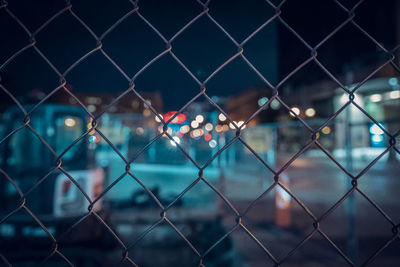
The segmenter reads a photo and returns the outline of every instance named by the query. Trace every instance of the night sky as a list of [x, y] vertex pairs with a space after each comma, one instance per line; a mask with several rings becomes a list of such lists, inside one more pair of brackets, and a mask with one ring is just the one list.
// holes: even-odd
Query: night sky
[[[310, 56], [310, 51], [281, 24], [276, 21], [267, 26], [244, 46], [244, 54], [272, 84], [276, 84], [293, 69]], [[202, 81], [224, 62], [237, 52], [237, 47], [204, 15], [172, 42], [172, 52]], [[131, 77], [153, 58], [165, 50], [166, 46], [156, 33], [140, 19], [137, 14], [133, 14], [110, 33], [102, 42], [104, 51]], [[64, 72], [68, 67], [85, 54], [96, 47], [96, 40], [66, 11], [36, 36], [37, 46], [48, 58], [60, 72]], [[135, 82], [137, 91], [162, 93], [165, 110], [178, 109], [199, 92], [199, 87], [193, 80], [175, 61], [170, 55], [166, 54], [139, 76]], [[282, 6], [282, 18], [313, 47], [347, 18], [347, 14], [332, 1], [289, 1]], [[376, 46], [351, 26], [346, 26], [318, 50], [318, 57], [334, 74], [340, 74], [345, 70], [383, 60], [385, 55], [378, 50]], [[0, 72], [2, 82], [15, 96], [24, 97], [37, 88], [47, 94], [60, 84], [58, 77], [37, 54], [33, 48], [29, 48]], [[210, 13], [239, 43], [274, 14], [274, 10], [264, 1], [219, 1], [209, 3]], [[72, 85], [72, 92], [103, 92], [117, 93], [126, 90], [130, 84], [98, 51], [87, 58], [66, 76], [67, 82]], [[166, 1], [148, 0], [139, 2], [139, 11], [147, 19], [168, 39], [203, 10], [201, 5], [195, 1], [181, 0]], [[356, 21], [385, 46], [391, 49], [395, 43], [395, 19], [394, 0], [382, 2], [369, 0], [356, 9]], [[129, 1], [71, 1], [73, 11], [99, 36], [121, 17], [133, 8]], [[207, 83], [207, 93], [211, 96], [232, 96], [250, 87], [264, 87], [263, 83], [241, 59], [237, 58]], [[25, 0], [9, 2], [9, 9], [32, 31], [65, 6], [65, 1], [32, 1]], [[0, 65], [14, 53], [29, 43], [28, 36], [4, 11], [0, 9]], [[287, 82], [296, 85], [326, 78], [320, 71], [301, 73]], [[350, 7], [357, 1], [343, 1], [344, 6]]]

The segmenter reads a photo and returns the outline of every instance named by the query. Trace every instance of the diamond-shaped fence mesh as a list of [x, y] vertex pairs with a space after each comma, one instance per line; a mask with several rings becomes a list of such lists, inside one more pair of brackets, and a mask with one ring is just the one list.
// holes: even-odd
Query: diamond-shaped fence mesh
[[[165, 258], [164, 264], [168, 265], [168, 252], [162, 252], [156, 249], [150, 253], [134, 251], [140, 246], [152, 246], [152, 242], [159, 244], [164, 237], [162, 230], [166, 228], [176, 235], [174, 243], [166, 244], [166, 247], [174, 247], [183, 259], [189, 257], [194, 266], [207, 266], [210, 257], [216, 257], [219, 247], [223, 247], [228, 241], [241, 236], [242, 240], [250, 240], [251, 244], [247, 241], [238, 241], [252, 248], [255, 244], [267, 257], [255, 256], [263, 259], [257, 262], [262, 265], [286, 266], [293, 263], [293, 256], [304, 253], [309, 263], [321, 261], [322, 265], [334, 262], [331, 266], [338, 266], [346, 263], [351, 266], [356, 265], [368, 265], [389, 250], [393, 243], [399, 242], [399, 218], [393, 218], [385, 212], [376, 196], [370, 194], [370, 187], [364, 184], [372, 183], [371, 187], [384, 186], [370, 179], [363, 182], [364, 175], [372, 169], [380, 159], [390, 156], [400, 154], [396, 140], [400, 133], [396, 120], [393, 127], [385, 126], [372, 110], [367, 108], [357, 100], [357, 94], [380, 70], [390, 67], [394, 70], [395, 76], [399, 76], [400, 68], [397, 55], [400, 47], [386, 48], [356, 21], [358, 10], [364, 5], [363, 1], [357, 1], [349, 7], [340, 1], [336, 0], [329, 1], [329, 5], [337, 8], [338, 16], [343, 16], [343, 20], [333, 27], [328, 27], [322, 39], [312, 46], [302, 35], [305, 29], [296, 32], [296, 27], [286, 20], [285, 13], [285, 6], [290, 5], [292, 1], [264, 1], [264, 6], [272, 11], [272, 15], [264, 18], [262, 22], [249, 34], [239, 40], [236, 33], [231, 33], [212, 12], [213, 8], [213, 1], [203, 1], [199, 0], [189, 4], [194, 7], [186, 14], [195, 14], [183, 24], [179, 19], [169, 18], [175, 25], [167, 24], [169, 33], [173, 32], [168, 38], [159, 27], [159, 20], [147, 17], [146, 12], [141, 9], [142, 2], [136, 1], [126, 1], [126, 3], [109, 3], [111, 9], [113, 5], [127, 6], [129, 10], [124, 14], [117, 14], [111, 10], [112, 16], [98, 19], [107, 24], [111, 17], [118, 18], [112, 23], [101, 27], [102, 31], [92, 29], [92, 21], [86, 21], [85, 17], [80, 10], [80, 4], [73, 1], [66, 1], [65, 5], [56, 11], [46, 11], [52, 15], [42, 14], [45, 19], [36, 26], [27, 24], [20, 17], [18, 3], [1, 1], [0, 14], [4, 22], [13, 23], [18, 27], [18, 37], [23, 45], [18, 47], [0, 63], [0, 87], [4, 97], [13, 108], [12, 125], [4, 125], [5, 130], [0, 143], [3, 147], [0, 150], [5, 155], [1, 162], [1, 180], [2, 192], [1, 203], [10, 203], [7, 191], [14, 191], [14, 203], [4, 205], [6, 213], [1, 213], [0, 223], [2, 235], [8, 235], [8, 239], [2, 245], [0, 252], [0, 261], [7, 266], [17, 265], [21, 257], [33, 264], [51, 264], [57, 258], [68, 265], [73, 266], [84, 266], [84, 258], [99, 258], [97, 265], [106, 264], [100, 257], [112, 250], [110, 243], [115, 245], [113, 249], [118, 252], [112, 256], [118, 258], [119, 264], [139, 266], [145, 257], [147, 265], [153, 266], [159, 257]], [[382, 54], [380, 63], [368, 71], [358, 83], [350, 84], [330, 71], [331, 64], [320, 59], [318, 53], [329, 41], [339, 35], [342, 30], [348, 27], [355, 31]], [[227, 111], [227, 106], [222, 104], [210, 91], [209, 86], [215, 88], [213, 81], [220, 73], [225, 71], [235, 61], [240, 61], [247, 71], [258, 78], [269, 93], [257, 103], [253, 103], [257, 108], [242, 121], [238, 123], [231, 113]], [[360, 224], [374, 224], [373, 216], [368, 214], [363, 217], [364, 222], [354, 221], [346, 225], [327, 226], [333, 218], [332, 214], [342, 207], [347, 202], [354, 203], [353, 195], [357, 193], [361, 201], [366, 201], [371, 213], [377, 214], [378, 218], [385, 221], [386, 229], [382, 228], [373, 230], [390, 232], [384, 242], [376, 242], [366, 257], [357, 258], [351, 250], [346, 250], [346, 245], [332, 237], [334, 228], [347, 227], [361, 228]], [[277, 82], [267, 77], [254, 60], [254, 55], [247, 51], [247, 46], [251, 51], [251, 44], [272, 24], [277, 24], [284, 30], [288, 32], [293, 40], [306, 48], [302, 60]], [[332, 113], [320, 120], [310, 120], [291, 107], [299, 98], [307, 98], [307, 95], [299, 96], [293, 90], [293, 94], [283, 94], [285, 83], [306, 69], [310, 65], [315, 65], [313, 71], [322, 72], [334, 85], [340, 96], [339, 107]], [[288, 173], [292, 180], [300, 180], [305, 178], [291, 176], [295, 163], [302, 158], [311, 147], [320, 152], [319, 158], [325, 158], [329, 163], [331, 169], [337, 168], [341, 170], [335, 175], [346, 177], [331, 177], [343, 180], [339, 183], [346, 184], [341, 194], [335, 196], [335, 200], [330, 202], [329, 207], [322, 212], [317, 213], [310, 203], [312, 193], [323, 200], [330, 192], [318, 192], [305, 189], [296, 191], [295, 181], [293, 187], [286, 179]], [[307, 234], [295, 240], [291, 239], [281, 248], [276, 249], [277, 244], [285, 242], [285, 236], [278, 236], [276, 240], [269, 240], [264, 238], [264, 232], [272, 232], [276, 230], [265, 227], [263, 231], [254, 231], [251, 222], [255, 220], [251, 214], [253, 210], [257, 209], [267, 195], [273, 195], [273, 190], [292, 200], [292, 205], [298, 207], [297, 212], [302, 214], [302, 223], [307, 225]], [[198, 91], [192, 94], [182, 95], [188, 98], [183, 106], [176, 112], [163, 116], [161, 107], [157, 105], [157, 101], [150, 100], [138, 85], [146, 86], [140, 79], [149, 70], [167, 57], [174, 65], [168, 67], [181, 69], [182, 79], [189, 80]], [[191, 107], [201, 100], [219, 116], [219, 121], [225, 121], [224, 125], [209, 125], [210, 133], [214, 126], [218, 133], [227, 132], [222, 143], [222, 136], [217, 141], [204, 135], [213, 152], [203, 159], [197, 154], [191, 153], [195, 146], [194, 142], [184, 142], [175, 136], [169, 127], [181, 118], [178, 117], [195, 109]], [[235, 51], [222, 62], [218, 62], [216, 68], [209, 66], [210, 73], [196, 72], [192, 69], [196, 62], [190, 62], [186, 56], [191, 55], [196, 58], [198, 51], [189, 47], [184, 48], [179, 43], [188, 30], [200, 21], [205, 21], [212, 26], [223, 40], [218, 46], [223, 42], [230, 46], [224, 53], [230, 49]], [[368, 120], [370, 125], [375, 125], [371, 132], [377, 136], [375, 141], [379, 143], [379, 138], [384, 138], [386, 147], [381, 149], [365, 166], [359, 168], [352, 167], [358, 164], [353, 160], [352, 156], [344, 158], [330, 148], [328, 143], [323, 140], [334, 127], [348, 133], [353, 128], [353, 133], [349, 133], [344, 139], [342, 154], [352, 153], [351, 136], [357, 131], [357, 123], [345, 121], [351, 116], [352, 112], [356, 112]], [[81, 175], [78, 170], [89, 170], [89, 165], [79, 165], [79, 159], [75, 169], [70, 167], [70, 154], [79, 151], [82, 160], [90, 152], [83, 143], [89, 139], [92, 145], [101, 139], [101, 143], [114, 157], [113, 161], [119, 162], [119, 168], [110, 171], [113, 181], [101, 186], [100, 192], [94, 194], [92, 189], [81, 182]], [[56, 197], [57, 193], [54, 184], [46, 189], [39, 190], [54, 179], [54, 174], [64, 177], [64, 183], [60, 190], [68, 191], [72, 186], [75, 191], [73, 198], [79, 196], [81, 200], [86, 203], [86, 211], [65, 223], [61, 231], [56, 233], [50, 224], [54, 224], [43, 211], [49, 203], [32, 204], [33, 198], [38, 198], [47, 190], [53, 190], [52, 200], [57, 201]], [[61, 147], [54, 147], [52, 140], [43, 136], [63, 136], [63, 130], [55, 129], [50, 127], [44, 133], [41, 129], [41, 124], [47, 120], [47, 112], [44, 108], [51, 99], [57, 94], [61, 94], [77, 107], [75, 112], [84, 112], [89, 124], [83, 120], [83, 130], [71, 138], [66, 132], [64, 138], [72, 141]], [[135, 121], [134, 114], [124, 114], [127, 119], [133, 120], [137, 135], [133, 138], [141, 142], [134, 150], [126, 153], [123, 142], [115, 143], [111, 137], [113, 133], [108, 130], [116, 120], [112, 114], [125, 99], [134, 99], [131, 106], [140, 105], [146, 107], [147, 117], [151, 118], [150, 123], [158, 122], [155, 133], [148, 139], [139, 140], [139, 136], [146, 130], [146, 122]], [[25, 79], [25, 70], [13, 69], [16, 74], [9, 76], [3, 73], [26, 53], [33, 53], [41, 62], [34, 66], [32, 72], [36, 68], [49, 68], [52, 78], [48, 75], [36, 77], [36, 79], [48, 79], [48, 85], [54, 86], [42, 94], [41, 99], [32, 105], [27, 105], [20, 100], [15, 89], [8, 85], [9, 80]], [[146, 39], [158, 41], [158, 45], [147, 44], [154, 50], [148, 60], [133, 72], [125, 67], [128, 61], [135, 61], [135, 57], [129, 59], [129, 52], [122, 58], [107, 48], [107, 43], [111, 42], [118, 47], [120, 42], [121, 49], [126, 49], [125, 41], [112, 34], [131, 19], [139, 22], [144, 31], [148, 32]], [[85, 75], [91, 72], [92, 77], [101, 82], [102, 76], [115, 75], [121, 80], [120, 84], [116, 83], [113, 87], [120, 86], [118, 95], [112, 89], [107, 93], [113, 93], [113, 98], [104, 93], [102, 109], [95, 112], [92, 105], [85, 104], [79, 92], [70, 89], [69, 75]], [[63, 38], [65, 28], [73, 27], [82, 40], [71, 40], [86, 49], [84, 54], [80, 54], [77, 60], [66, 59], [71, 64], [60, 64], [52, 63], [58, 52], [56, 45], [42, 44], [51, 50], [42, 49], [41, 38], [56, 21], [61, 19], [65, 21], [64, 29], [60, 29], [59, 36], [55, 34], [51, 39]], [[192, 189], [198, 187], [211, 196], [209, 200], [218, 203], [219, 218], [226, 227], [221, 233], [213, 234], [215, 230], [213, 225], [204, 225], [201, 233], [193, 226], [199, 218], [197, 214], [192, 214], [190, 210], [179, 211], [176, 207], [186, 198], [194, 199], [192, 204], [195, 205], [197, 201], [210, 201], [201, 196], [196, 196]], [[131, 183], [135, 183], [143, 190], [139, 197], [148, 199], [149, 204], [139, 212], [129, 212], [118, 214], [112, 212], [108, 215], [106, 208], [102, 209], [97, 208], [109, 194], [117, 198], [119, 194], [123, 195], [123, 187]], [[218, 164], [220, 172], [230, 172], [247, 173], [246, 179], [250, 182], [253, 172], [261, 170], [263, 179], [269, 177], [266, 188], [262, 185], [254, 187], [239, 186], [237, 195], [246, 194], [250, 191], [253, 199], [239, 208], [228, 190], [234, 188], [230, 185], [236, 182], [222, 177], [217, 184], [208, 178]], [[96, 227], [101, 227], [101, 232], [105, 232], [103, 238], [110, 247], [105, 246], [98, 249], [100, 254], [81, 254], [77, 260], [73, 255], [79, 255], [79, 250], [90, 244], [83, 242], [78, 242], [67, 248], [64, 242], [72, 237], [72, 233], [87, 223], [90, 230], [82, 230], [90, 233], [91, 237], [96, 236]], [[270, 154], [261, 156], [260, 148], [263, 144], [251, 142], [251, 138], [257, 135], [271, 139], [274, 146], [278, 143], [279, 147], [273, 149], [272, 154], [278, 150], [286, 150], [293, 140], [284, 137], [288, 131], [297, 133], [301, 144], [288, 156], [278, 162], [271, 161]], [[159, 193], [152, 189], [151, 179], [147, 178], [143, 171], [145, 164], [154, 164], [153, 168], [161, 178], [170, 179], [165, 186], [177, 188], [180, 193], [172, 197], [167, 201], [161, 198]], [[276, 110], [277, 105], [293, 122], [276, 123], [257, 132], [252, 132], [252, 126], [258, 127], [254, 120], [262, 114]], [[177, 179], [168, 176], [165, 169], [157, 169], [157, 163], [162, 162], [172, 156], [166, 145], [174, 147], [174, 153], [191, 168], [178, 167], [173, 170], [175, 176], [184, 175], [190, 178], [186, 184]], [[20, 152], [29, 154], [32, 150], [35, 155], [18, 165], [10, 164], [11, 168], [6, 166], [13, 160], [8, 147], [10, 143], [13, 146], [24, 145]], [[37, 179], [28, 176], [33, 176], [34, 170], [31, 166], [34, 162], [43, 160], [46, 153], [50, 154], [51, 162], [43, 175]], [[113, 68], [96, 74], [97, 69], [85, 69], [85, 64], [93, 55], [100, 56], [102, 61]], [[313, 248], [314, 254], [305, 253], [305, 247], [315, 239], [322, 240], [330, 246], [330, 253], [326, 254], [319, 246]], [[198, 125], [186, 125], [181, 127], [181, 133], [188, 133], [192, 126], [192, 139], [198, 138], [204, 134], [202, 129], [195, 132]], [[305, 176], [329, 176], [329, 171], [323, 171], [322, 162], [318, 173], [319, 160], [314, 161], [316, 171]], [[125, 238], [121, 227], [130, 224], [134, 225], [135, 234]], [[240, 260], [233, 257], [232, 263], [220, 266], [242, 266], [247, 259], [251, 263], [251, 256]], [[229, 167], [224, 165], [224, 161], [232, 157], [242, 164]], [[28, 172], [27, 178], [33, 181], [24, 185], [18, 178], [24, 171]], [[33, 226], [24, 226], [22, 221], [16, 223], [12, 218], [21, 218], [23, 215]], [[195, 37], [191, 32], [186, 38], [207, 38], [206, 32], [197, 32]], [[61, 122], [68, 126], [75, 126], [76, 121], [70, 117]], [[134, 42], [140, 42], [141, 36], [134, 37], [140, 30], [131, 28]], [[21, 239], [15, 234], [22, 229], [23, 234], [30, 233], [29, 238]], [[345, 214], [351, 217], [358, 213], [349, 207]], [[353, 44], [351, 40], [342, 40], [343, 49]], [[347, 245], [354, 250], [356, 246], [350, 242], [356, 239], [350, 235]], [[379, 196], [391, 198], [398, 198], [395, 193], [392, 197], [389, 192], [384, 192]], [[262, 212], [273, 213], [273, 207], [262, 207]], [[165, 152], [158, 156], [154, 156], [154, 147]], [[393, 90], [390, 95], [394, 100], [398, 95], [399, 91]], [[145, 210], [157, 210], [157, 216], [153, 217], [154, 213], [148, 215]], [[41, 237], [46, 239], [42, 244], [35, 243], [35, 239]], [[378, 102], [383, 97], [377, 94], [371, 96]], [[62, 216], [56, 219], [57, 223], [68, 220]], [[6, 36], [2, 36], [2, 42], [6, 44], [10, 41]], [[157, 68], [156, 72], [168, 72], [168, 69]], [[97, 12], [97, 6], [93, 5], [89, 12]], [[4, 23], [0, 26], [0, 31], [10, 26]], [[213, 40], [204, 39], [207, 44], [213, 46]], [[393, 87], [398, 86], [396, 78], [392, 78]], [[241, 79], [241, 73], [237, 72], [233, 78]], [[40, 248], [45, 251], [44, 255], [34, 250]], [[122, 222], [117, 230], [114, 221]], [[177, 6], [176, 9], [186, 13], [184, 8]], [[210, 267], [220, 265], [217, 263], [209, 263]], [[384, 179], [377, 174], [373, 179]], [[203, 214], [212, 213], [212, 210], [206, 210]], [[59, 8], [55, 5], [48, 4], [54, 9]], [[312, 32], [313, 28], [306, 28], [306, 31]], [[292, 216], [292, 220], [296, 222], [297, 216]], [[58, 80], [57, 84], [53, 84], [56, 76]], [[247, 3], [243, 2], [239, 4], [246, 7]], [[325, 90], [322, 83], [320, 91]], [[336, 256], [342, 257], [342, 261], [338, 260]], [[203, 239], [208, 239], [204, 246]], [[243, 152], [233, 153], [233, 151], [247, 151]], [[22, 28], [24, 36], [19, 32]], [[311, 12], [319, 13], [318, 9]], [[182, 97], [175, 93], [176, 98]], [[163, 79], [158, 76], [153, 79]], [[246, 98], [246, 92], [241, 97]], [[30, 13], [25, 9], [24, 14]], [[386, 5], [386, 1], [379, 4]], [[71, 253], [69, 249], [76, 249]], [[110, 204], [112, 209], [117, 208]], [[400, 262], [397, 254], [397, 263]], [[247, 21], [240, 22], [245, 25]], [[173, 29], [179, 24], [177, 30]], [[100, 14], [105, 14], [103, 9]], [[309, 114], [311, 118], [315, 114]], [[397, 214], [399, 205], [397, 202]], [[239, 243], [236, 247], [242, 247]], [[235, 253], [240, 254], [239, 249]], [[181, 5], [186, 7], [187, 3]]]

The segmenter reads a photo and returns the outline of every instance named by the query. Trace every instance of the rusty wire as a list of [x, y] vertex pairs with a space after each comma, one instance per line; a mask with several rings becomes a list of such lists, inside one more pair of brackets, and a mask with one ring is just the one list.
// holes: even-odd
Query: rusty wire
[[[12, 178], [0, 167], [0, 171], [7, 181], [15, 187], [20, 197], [18, 207], [1, 219], [0, 224], [5, 222], [18, 211], [25, 210], [43, 230], [52, 241], [53, 245], [50, 254], [41, 262], [44, 263], [57, 254], [69, 265], [74, 265], [62, 252], [59, 240], [66, 237], [70, 231], [90, 216], [94, 216], [111, 234], [123, 250], [121, 262], [138, 266], [128, 253], [128, 250], [133, 248], [148, 234], [163, 222], [171, 226], [198, 257], [199, 266], [203, 266], [203, 258], [233, 232], [240, 228], [266, 253], [274, 265], [278, 266], [289, 258], [313, 236], [318, 232], [350, 266], [356, 265], [320, 227], [320, 223], [324, 220], [356, 190], [392, 225], [392, 237], [360, 265], [368, 265], [387, 247], [396, 239], [400, 239], [399, 232], [400, 225], [393, 220], [366, 194], [358, 186], [358, 180], [384, 155], [392, 148], [399, 154], [399, 149], [395, 147], [396, 139], [400, 134], [400, 130], [391, 134], [384, 128], [365, 110], [354, 101], [356, 91], [382, 68], [389, 64], [400, 74], [400, 68], [395, 62], [395, 53], [399, 46], [391, 50], [387, 49], [354, 21], [357, 8], [365, 1], [360, 0], [349, 10], [337, 0], [332, 1], [348, 15], [346, 19], [316, 45], [312, 46], [289, 25], [281, 16], [285, 0], [276, 5], [269, 0], [265, 3], [274, 9], [275, 13], [243, 40], [238, 42], [209, 12], [210, 0], [203, 2], [201, 0], [193, 1], [202, 7], [202, 11], [168, 39], [140, 12], [138, 1], [130, 1], [132, 8], [99, 36], [75, 13], [71, 1], [67, 0], [65, 6], [32, 33], [8, 7], [8, 3], [2, 0], [0, 6], [26, 33], [28, 43], [0, 65], [0, 71], [28, 49], [33, 49], [51, 68], [60, 80], [59, 85], [28, 111], [0, 81], [0, 87], [13, 101], [24, 115], [24, 119], [19, 126], [0, 140], [0, 144], [22, 129], [27, 128], [47, 147], [57, 160], [52, 170], [38, 181], [29, 191], [23, 192]], [[278, 259], [246, 226], [242, 220], [253, 206], [276, 187], [280, 187], [287, 192], [312, 220], [313, 230], [290, 251], [284, 256]], [[380, 127], [389, 138], [389, 146], [357, 175], [352, 174], [334, 158], [332, 154], [318, 141], [318, 132], [341, 113], [350, 105], [354, 106]], [[290, 164], [313, 144], [325, 153], [350, 179], [352, 186], [334, 205], [318, 217], [284, 184], [280, 180], [280, 174], [288, 168]], [[215, 192], [236, 216], [235, 226], [202, 254], [196, 248], [174, 224], [168, 217], [168, 210], [194, 186], [202, 181]], [[274, 182], [246, 208], [241, 214], [217, 187], [212, 185], [203, 174], [205, 169], [225, 150], [236, 142], [241, 142], [264, 165], [274, 174]], [[279, 169], [275, 169], [260, 157], [255, 150], [250, 147], [241, 136], [247, 124], [263, 110], [268, 107], [273, 100], [277, 100], [287, 111], [292, 113], [310, 133], [310, 139], [296, 154]], [[192, 103], [201, 96], [205, 97], [209, 103], [226, 116], [236, 129], [236, 136], [228, 142], [202, 166], [186, 152], [182, 146], [174, 140], [167, 131], [169, 123]], [[165, 206], [140, 179], [131, 172], [131, 163], [162, 135], [166, 135], [198, 169], [198, 177], [180, 194], [170, 204]], [[311, 62], [315, 62], [348, 96], [348, 101], [317, 128], [313, 128], [300, 117], [292, 112], [289, 107], [279, 95], [279, 89], [287, 80]], [[156, 221], [131, 244], [125, 244], [117, 234], [97, 212], [93, 210], [93, 205], [98, 201], [125, 176], [129, 176], [139, 183], [161, 210], [160, 218]], [[341, 29], [350, 24], [365, 36], [382, 51], [387, 54], [387, 59], [354, 87], [350, 88], [339, 81], [318, 59], [318, 49]], [[240, 58], [273, 92], [268, 101], [240, 126], [236, 125], [226, 112], [207, 94], [207, 84], [215, 75], [236, 58]], [[163, 125], [163, 130], [144, 147], [132, 160], [128, 160], [97, 127], [98, 119], [120, 100], [131, 92], [146, 104]], [[95, 199], [91, 199], [71, 175], [63, 167], [62, 156], [93, 130], [100, 135], [125, 163], [126, 167], [122, 174]], [[29, 208], [26, 197], [50, 175], [59, 170], [70, 179], [89, 202], [88, 212], [57, 239], [50, 232], [40, 220]], [[166, 122], [135, 88], [135, 80], [148, 68], [167, 53], [192, 77], [199, 87], [199, 93], [185, 104], [176, 114]], [[291, 32], [310, 52], [309, 57], [274, 86], [252, 63], [245, 55], [245, 44], [265, 27], [275, 20]], [[210, 20], [237, 48], [237, 52], [217, 68], [201, 82], [173, 51], [173, 41], [203, 16]], [[79, 106], [83, 108], [92, 120], [92, 128], [88, 130], [59, 154], [40, 136], [30, 124], [30, 116], [37, 108], [58, 91], [64, 91], [77, 101]], [[78, 98], [66, 88], [67, 80], [65, 76], [88, 57], [99, 51], [125, 78], [128, 84], [124, 91], [96, 116], [92, 114]], [[165, 49], [152, 59], [131, 77], [111, 58], [103, 48], [102, 40], [129, 17], [136, 14], [165, 44]], [[57, 69], [36, 44], [36, 36], [59, 16], [66, 13], [73, 17], [83, 28], [87, 30], [96, 42], [96, 46], [82, 56], [64, 71]], [[0, 260], [7, 265], [12, 265], [0, 251]]]

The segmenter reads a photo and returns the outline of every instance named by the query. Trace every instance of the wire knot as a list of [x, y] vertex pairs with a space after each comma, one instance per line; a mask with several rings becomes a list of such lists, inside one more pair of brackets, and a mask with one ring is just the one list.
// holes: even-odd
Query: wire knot
[[389, 145], [391, 146], [395, 146], [397, 141], [396, 142], [396, 138], [395, 137], [391, 137], [389, 141]]
[[29, 115], [27, 115], [25, 116], [23, 121], [24, 121], [25, 126], [29, 124], [31, 120]]
[[166, 211], [164, 210], [160, 213], [160, 217], [163, 219], [167, 218], [166, 217]]
[[26, 197], [25, 196], [21, 197], [21, 199], [19, 201], [19, 208], [21, 208], [25, 206], [26, 201]]

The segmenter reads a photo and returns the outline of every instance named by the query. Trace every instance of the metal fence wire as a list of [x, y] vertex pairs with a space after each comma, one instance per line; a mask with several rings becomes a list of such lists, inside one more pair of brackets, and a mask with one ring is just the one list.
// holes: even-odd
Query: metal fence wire
[[[21, 210], [30, 215], [52, 241], [51, 253], [43, 260], [42, 265], [58, 254], [68, 265], [73, 266], [73, 261], [63, 254], [63, 249], [58, 240], [29, 207], [27, 196], [54, 172], [60, 171], [66, 175], [90, 204], [87, 213], [59, 237], [67, 235], [74, 228], [90, 216], [95, 217], [115, 239], [123, 250], [120, 263], [138, 265], [128, 251], [140, 243], [143, 238], [161, 224], [166, 223], [176, 231], [185, 243], [198, 256], [198, 265], [203, 266], [204, 259], [214, 248], [235, 231], [244, 231], [265, 253], [276, 267], [283, 264], [315, 235], [321, 235], [350, 266], [357, 265], [320, 227], [321, 222], [329, 219], [329, 215], [355, 191], [359, 192], [382, 216], [391, 226], [392, 236], [360, 265], [366, 265], [370, 263], [388, 247], [391, 243], [400, 238], [399, 233], [400, 224], [394, 220], [382, 210], [380, 206], [358, 187], [358, 182], [369, 169], [390, 150], [400, 152], [395, 146], [400, 130], [391, 133], [377, 122], [374, 117], [354, 101], [356, 91], [381, 69], [389, 64], [400, 74], [400, 68], [395, 61], [395, 53], [399, 45], [391, 49], [386, 48], [355, 21], [357, 10], [364, 1], [358, 1], [350, 10], [337, 0], [332, 1], [348, 15], [342, 23], [329, 33], [316, 45], [312, 46], [283, 19], [285, 0], [276, 5], [272, 1], [266, 0], [266, 4], [275, 9], [275, 14], [269, 18], [245, 39], [241, 41], [236, 40], [209, 12], [209, 1], [196, 1], [202, 7], [202, 11], [168, 39], [141, 13], [139, 1], [130, 1], [132, 9], [113, 24], [102, 35], [97, 35], [75, 11], [72, 1], [67, 1], [65, 6], [34, 31], [29, 30], [14, 12], [10, 10], [6, 1], [2, 0], [0, 8], [4, 11], [3, 15], [11, 17], [26, 33], [27, 44], [0, 65], [0, 71], [22, 54], [33, 49], [59, 77], [59, 85], [28, 111], [14, 96], [12, 88], [6, 88], [0, 80], [0, 89], [8, 95], [17, 106], [24, 117], [19, 126], [8, 133], [0, 142], [1, 144], [24, 128], [29, 129], [50, 151], [57, 158], [57, 162], [52, 170], [38, 181], [29, 191], [23, 192], [13, 178], [2, 169], [0, 171], [7, 181], [13, 185], [18, 192], [20, 199], [17, 207], [0, 220], [0, 225], [6, 223], [8, 219]], [[163, 135], [168, 137], [198, 169], [198, 177], [170, 204], [164, 205], [142, 181], [132, 173], [131, 163], [101, 131], [97, 126], [100, 118], [121, 99], [132, 92], [158, 117], [163, 125], [163, 130], [143, 148], [139, 155]], [[241, 126], [234, 124], [236, 136], [228, 142], [202, 166], [167, 132], [169, 123], [199, 97], [205, 97], [211, 105], [226, 116], [228, 121], [234, 123], [226, 111], [217, 104], [207, 93], [207, 85], [212, 78], [237, 57], [241, 59], [273, 92], [272, 96]], [[313, 230], [287, 254], [278, 259], [243, 222], [249, 210], [263, 197], [278, 187], [287, 192], [292, 198], [312, 220]], [[281, 180], [280, 176], [294, 161], [312, 145], [316, 145], [321, 150], [349, 177], [352, 186], [338, 201], [320, 216], [316, 216]], [[353, 106], [364, 114], [380, 128], [389, 139], [387, 148], [358, 174], [354, 175], [336, 160], [333, 156], [319, 141], [319, 132], [349, 106]], [[169, 209], [198, 183], [204, 183], [212, 189], [232, 211], [236, 216], [234, 227], [230, 230], [203, 253], [199, 251], [169, 218]], [[274, 182], [241, 213], [221, 191], [210, 183], [203, 171], [224, 151], [236, 142], [243, 143], [255, 156], [263, 164], [274, 174]], [[273, 101], [277, 100], [281, 105], [295, 116], [310, 133], [309, 141], [288, 161], [280, 168], [274, 169], [247, 144], [242, 135], [247, 124]], [[317, 128], [313, 128], [303, 119], [292, 111], [279, 94], [282, 84], [311, 62], [315, 62], [349, 97], [345, 104]], [[114, 229], [93, 208], [94, 204], [100, 200], [125, 176], [130, 176], [139, 183], [160, 209], [160, 218], [156, 221], [135, 240], [129, 244], [123, 242]], [[318, 49], [346, 25], [350, 25], [356, 29], [387, 55], [387, 59], [364, 79], [354, 87], [349, 87], [340, 82], [318, 59]], [[75, 179], [63, 166], [63, 158], [68, 151], [93, 130], [101, 136], [126, 164], [123, 175], [110, 185], [95, 199], [91, 199]], [[191, 77], [199, 86], [198, 94], [189, 101], [173, 116], [165, 122], [152, 105], [135, 89], [135, 80], [154, 63], [168, 53]], [[265, 27], [274, 21], [280, 23], [309, 49], [309, 57], [275, 85], [267, 79], [263, 75], [245, 55], [245, 45]], [[174, 52], [174, 40], [201, 18], [206, 18], [218, 28], [237, 48], [237, 52], [216, 69], [205, 80], [199, 80], [187, 66]], [[63, 152], [58, 154], [31, 125], [31, 114], [57, 91], [64, 91], [80, 105], [92, 119], [92, 127], [67, 147]], [[67, 75], [94, 52], [100, 52], [125, 78], [130, 85], [103, 110], [95, 116], [87, 108], [76, 95], [67, 88]], [[140, 18], [165, 44], [165, 50], [145, 64], [132, 78], [109, 56], [104, 48], [102, 41], [123, 22], [134, 15]], [[45, 56], [35, 38], [58, 17], [66, 14], [73, 17], [83, 28], [89, 32], [97, 44], [93, 49], [85, 54], [65, 70], [60, 70]], [[12, 266], [6, 255], [0, 252], [0, 260], [7, 265]]]

